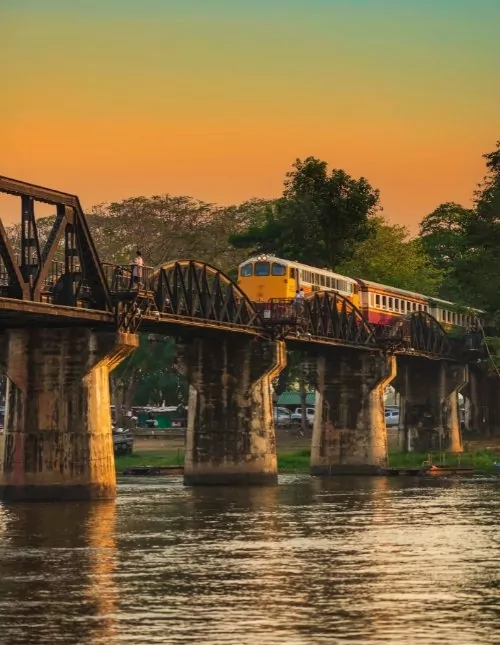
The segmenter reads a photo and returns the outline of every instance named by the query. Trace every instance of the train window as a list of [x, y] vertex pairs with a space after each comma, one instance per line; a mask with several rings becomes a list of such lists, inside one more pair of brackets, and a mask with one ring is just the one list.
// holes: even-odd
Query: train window
[[289, 273], [290, 278], [294, 279], [295, 277], [295, 268], [290, 266]]
[[320, 286], [325, 286], [325, 276], [323, 275], [318, 276], [320, 277]]
[[270, 263], [261, 261], [262, 262], [256, 262], [254, 266], [254, 272], [255, 276], [263, 277], [265, 276], [269, 276], [270, 268]]
[[375, 296], [375, 305], [378, 307], [380, 307], [380, 296], [381, 295], [377, 294]]
[[272, 265], [271, 270], [271, 274], [274, 276], [285, 276], [286, 274], [286, 268], [284, 265], [277, 263], [273, 262]]
[[393, 309], [393, 299], [394, 298], [390, 297], [388, 299], [388, 305], [389, 309]]
[[400, 299], [396, 298], [394, 300], [394, 309], [397, 311], [399, 311], [399, 300]]
[[385, 309], [387, 305], [387, 298], [386, 296], [382, 296], [382, 307]]
[[245, 264], [247, 265], [243, 265], [240, 269], [240, 273], [241, 277], [249, 277], [253, 275], [253, 265], [251, 264]]

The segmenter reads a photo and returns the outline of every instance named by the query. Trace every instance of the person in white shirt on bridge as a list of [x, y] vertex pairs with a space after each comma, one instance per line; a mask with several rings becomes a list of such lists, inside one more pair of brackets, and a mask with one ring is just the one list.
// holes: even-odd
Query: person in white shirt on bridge
[[136, 256], [133, 263], [132, 274], [132, 280], [133, 286], [139, 287], [142, 278], [143, 270], [143, 265], [144, 263], [140, 249], [136, 251]]

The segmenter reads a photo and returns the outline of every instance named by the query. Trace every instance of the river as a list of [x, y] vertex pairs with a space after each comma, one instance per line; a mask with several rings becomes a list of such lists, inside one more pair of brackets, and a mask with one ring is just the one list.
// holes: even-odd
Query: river
[[361, 478], [315, 479], [305, 476], [282, 475], [276, 488], [184, 488], [181, 478], [121, 479], [117, 502], [0, 505], [0, 644], [5, 645], [88, 645], [197, 643], [201, 645], [354, 644], [483, 645], [500, 641], [500, 529], [500, 479], [477, 477], [466, 479]]

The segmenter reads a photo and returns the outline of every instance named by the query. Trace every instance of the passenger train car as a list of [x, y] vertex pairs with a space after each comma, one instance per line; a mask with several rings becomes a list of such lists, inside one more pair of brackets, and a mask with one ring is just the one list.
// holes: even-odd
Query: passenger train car
[[325, 269], [320, 269], [292, 261], [281, 259], [271, 255], [259, 255], [249, 259], [239, 265], [238, 276], [238, 285], [253, 302], [264, 303], [272, 299], [293, 299], [299, 289], [303, 289], [305, 296], [315, 291], [335, 291], [347, 298], [359, 309], [370, 323], [379, 326], [387, 326], [397, 319], [418, 311], [427, 312], [439, 321], [447, 332], [471, 328], [484, 312], [479, 310], [464, 308], [447, 301], [361, 279], [353, 279]]

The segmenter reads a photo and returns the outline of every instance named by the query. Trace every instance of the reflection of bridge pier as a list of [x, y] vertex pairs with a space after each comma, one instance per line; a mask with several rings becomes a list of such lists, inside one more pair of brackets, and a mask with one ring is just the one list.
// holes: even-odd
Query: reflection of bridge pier
[[114, 500], [89, 503], [61, 504], [18, 504], [10, 506], [4, 517], [0, 514], [0, 530], [5, 523], [5, 533], [0, 535], [2, 550], [10, 556], [0, 558], [0, 595], [4, 604], [2, 615], [2, 643], [20, 642], [15, 637], [22, 633], [27, 642], [39, 642], [38, 634], [43, 634], [43, 642], [64, 643], [97, 643], [112, 642], [115, 632], [118, 594], [114, 578], [116, 566], [116, 542], [115, 538], [116, 504]]
[[396, 358], [375, 353], [341, 348], [337, 348], [317, 357], [313, 377], [317, 390], [317, 399], [311, 453], [311, 473], [316, 474], [342, 474], [372, 473], [387, 466], [387, 439], [384, 412], [384, 388], [395, 376]]
[[190, 383], [190, 390], [184, 478], [186, 484], [273, 484], [277, 482], [277, 468], [273, 413], [271, 393], [271, 382], [285, 366], [286, 356], [284, 343], [234, 334], [224, 334], [218, 343], [211, 338], [196, 338], [180, 346], [180, 367]]
[[58, 329], [37, 329], [8, 330], [4, 336], [3, 357], [9, 384], [5, 420], [5, 435], [2, 442], [2, 469], [0, 481], [0, 494], [3, 499], [15, 500], [86, 499], [115, 497], [116, 483], [111, 426], [109, 391], [109, 372], [137, 346], [137, 337], [131, 334], [95, 333], [87, 328], [68, 328]]
[[455, 452], [462, 452], [462, 443], [459, 412], [458, 393], [466, 385], [468, 378], [468, 366], [444, 361], [434, 361], [419, 357], [397, 356], [398, 373], [393, 385], [401, 395], [400, 448], [405, 451], [425, 452], [431, 450], [441, 450]]

